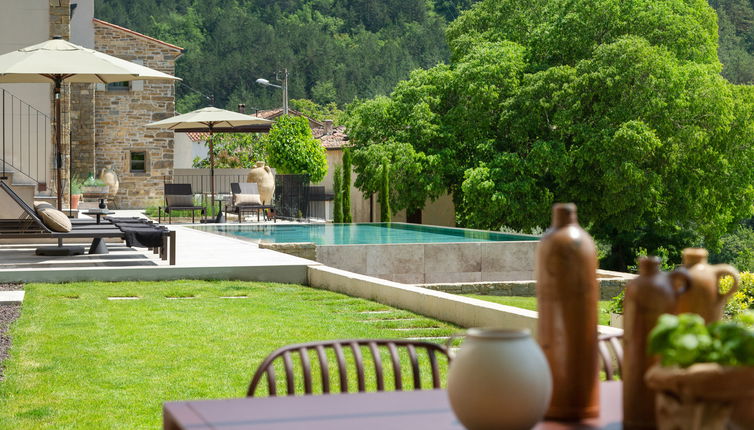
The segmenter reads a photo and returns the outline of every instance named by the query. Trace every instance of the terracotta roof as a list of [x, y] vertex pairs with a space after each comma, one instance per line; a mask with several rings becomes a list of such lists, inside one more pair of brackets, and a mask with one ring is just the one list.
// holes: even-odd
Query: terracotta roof
[[206, 141], [209, 134], [210, 133], [204, 132], [187, 132], [186, 134], [189, 138], [191, 141], [195, 142], [202, 141]]
[[185, 49], [180, 47], [160, 40], [137, 32], [102, 20], [93, 17], [93, 22], [96, 24], [100, 24], [106, 26], [128, 33], [145, 39], [152, 42], [163, 45], [176, 50], [180, 51], [181, 53], [185, 51]]

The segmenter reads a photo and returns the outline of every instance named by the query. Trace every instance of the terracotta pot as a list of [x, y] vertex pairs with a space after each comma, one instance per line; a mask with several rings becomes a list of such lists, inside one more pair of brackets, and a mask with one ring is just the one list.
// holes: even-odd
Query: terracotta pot
[[510, 430], [528, 430], [541, 420], [549, 404], [552, 388], [551, 377], [547, 362], [542, 351], [526, 330], [510, 330], [473, 328], [468, 330], [465, 340], [451, 364], [448, 374], [448, 394], [451, 406], [459, 421], [469, 430], [505, 429]]
[[112, 168], [113, 164], [111, 163], [107, 163], [104, 168], [100, 170], [98, 178], [104, 182], [109, 186], [109, 193], [114, 196], [116, 195], [119, 189], [119, 180], [117, 175]]
[[70, 207], [75, 210], [78, 209], [79, 203], [80, 203], [81, 195], [79, 194], [72, 194], [70, 197]]
[[656, 357], [649, 356], [647, 350], [647, 341], [649, 333], [655, 326], [661, 314], [674, 312], [676, 305], [678, 294], [686, 288], [689, 282], [686, 272], [665, 273], [660, 270], [661, 260], [657, 257], [644, 257], [639, 260], [639, 276], [627, 283], [624, 304], [624, 354], [622, 374], [623, 384], [623, 408], [624, 414], [623, 427], [627, 430], [656, 428], [655, 411], [655, 395], [644, 382], [644, 376], [648, 369], [658, 361]]
[[536, 276], [537, 281], [538, 331], [538, 340], [548, 360], [553, 378], [553, 391], [552, 400], [546, 416], [551, 419], [574, 420], [599, 415], [599, 373], [597, 320], [597, 304], [599, 297], [599, 286], [596, 278], [597, 264], [596, 248], [590, 235], [579, 226], [576, 217], [576, 206], [572, 204], [556, 204], [553, 208], [552, 226], [543, 237], [537, 249]]
[[[721, 320], [726, 302], [737, 290], [740, 282], [739, 273], [734, 267], [726, 264], [709, 265], [707, 261], [708, 251], [702, 248], [688, 248], [683, 250], [683, 265], [692, 281], [687, 290], [678, 297], [677, 313], [696, 313], [703, 317], [707, 324]], [[728, 275], [733, 276], [733, 287], [724, 294], [720, 292], [719, 282], [721, 278]]]
[[754, 399], [754, 367], [742, 367], [724, 366], [714, 363], [699, 363], [684, 369], [673, 367], [652, 366], [644, 378], [649, 386], [657, 392], [657, 424], [659, 430], [725, 430], [729, 423], [734, 403]]
[[271, 204], [274, 195], [275, 185], [274, 176], [270, 167], [265, 165], [264, 161], [258, 161], [247, 177], [247, 182], [252, 182], [257, 183], [261, 199], [263, 204], [267, 205]]

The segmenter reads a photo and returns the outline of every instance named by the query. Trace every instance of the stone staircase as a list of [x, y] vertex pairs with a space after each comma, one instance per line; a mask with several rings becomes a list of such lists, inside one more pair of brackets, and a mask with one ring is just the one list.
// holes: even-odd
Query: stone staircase
[[[11, 165], [6, 164], [5, 171], [5, 180], [18, 195], [31, 206], [35, 200], [43, 200], [55, 205], [57, 198], [47, 190], [40, 192], [38, 189], [38, 183], [17, 172]], [[24, 213], [11, 198], [3, 192], [0, 192], [0, 219], [17, 219]], [[2, 161], [0, 161], [0, 177], [2, 177]]]

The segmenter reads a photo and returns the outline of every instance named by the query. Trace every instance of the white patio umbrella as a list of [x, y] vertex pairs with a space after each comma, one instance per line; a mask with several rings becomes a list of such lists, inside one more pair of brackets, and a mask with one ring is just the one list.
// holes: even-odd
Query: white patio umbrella
[[205, 107], [191, 112], [148, 124], [147, 128], [166, 128], [180, 132], [209, 132], [208, 142], [210, 159], [210, 185], [212, 214], [214, 215], [215, 187], [214, 174], [214, 151], [212, 135], [216, 131], [230, 132], [249, 131], [267, 131], [272, 121], [237, 112], [211, 107]]
[[0, 83], [47, 83], [51, 82], [55, 84], [56, 154], [57, 184], [57, 208], [62, 209], [62, 181], [60, 173], [62, 166], [60, 94], [62, 83], [106, 83], [137, 80], [179, 80], [179, 78], [87, 48], [71, 43], [59, 37], [5, 54], [0, 56]]

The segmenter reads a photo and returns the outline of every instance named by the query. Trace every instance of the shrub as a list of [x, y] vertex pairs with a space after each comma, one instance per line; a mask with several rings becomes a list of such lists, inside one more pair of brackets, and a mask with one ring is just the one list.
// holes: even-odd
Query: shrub
[[[754, 273], [744, 272], [741, 275], [741, 282], [738, 290], [729, 300], [725, 308], [725, 317], [734, 317], [747, 310], [754, 309]], [[721, 280], [721, 291], [727, 291], [732, 287], [733, 281], [732, 277], [726, 277]]]
[[334, 196], [333, 200], [334, 206], [333, 223], [341, 223], [344, 221], [343, 218], [342, 183], [342, 179], [341, 172], [342, 169], [340, 165], [336, 165], [334, 172], [334, 186], [333, 188]]

